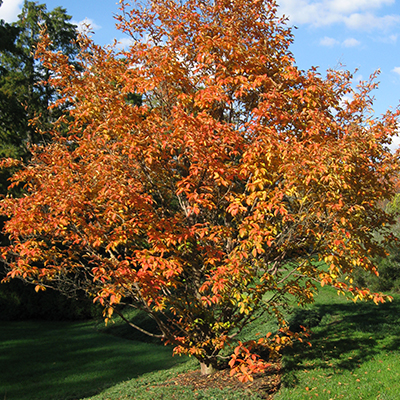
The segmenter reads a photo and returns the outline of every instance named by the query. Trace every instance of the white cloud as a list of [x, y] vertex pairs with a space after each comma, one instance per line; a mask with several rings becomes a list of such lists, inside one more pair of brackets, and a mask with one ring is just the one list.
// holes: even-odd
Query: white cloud
[[9, 23], [18, 21], [18, 16], [21, 12], [22, 8], [23, 0], [3, 0], [3, 2], [1, 6], [0, 7], [0, 19], [2, 19]]
[[358, 46], [362, 43], [361, 42], [354, 38], [348, 38], [341, 42], [333, 38], [325, 36], [325, 37], [321, 39], [319, 43], [320, 43], [321, 46], [331, 47], [339, 45], [341, 45], [345, 47], [354, 47]]
[[363, 9], [379, 8], [385, 5], [390, 5], [395, 3], [395, 0], [332, 0], [325, 3], [329, 3], [331, 9], [340, 13], [351, 13]]
[[375, 41], [388, 44], [397, 44], [398, 34], [391, 34], [393, 35], [385, 36], [378, 36], [374, 38]]
[[390, 146], [389, 147], [393, 153], [394, 152], [400, 147], [400, 137], [398, 136], [394, 136], [396, 137], [392, 137], [392, 142]]
[[366, 13], [362, 14], [358, 13], [354, 13], [347, 17], [344, 17], [343, 21], [349, 28], [359, 30], [367, 30], [369, 31], [374, 29], [385, 30], [390, 27], [396, 24], [400, 21], [400, 15], [386, 15], [382, 17], [379, 17], [370, 13]]
[[291, 22], [300, 24], [305, 23], [312, 23], [313, 19], [317, 18], [319, 21], [322, 17], [320, 4], [316, 3], [310, 3], [310, 0], [281, 0], [279, 4], [280, 5], [279, 12], [285, 15], [289, 18]]
[[388, 43], [392, 43], [395, 44], [397, 41], [398, 36], [397, 34], [393, 34], [389, 36], [382, 40], [383, 42], [384, 40]]
[[393, 72], [400, 75], [400, 67], [396, 67], [392, 69], [392, 73]]
[[332, 47], [339, 44], [340, 42], [333, 38], [331, 38], [326, 36], [320, 40], [320, 45], [328, 47]]
[[353, 101], [353, 97], [350, 95], [345, 95], [340, 98], [339, 103], [340, 107], [344, 108], [348, 107], [346, 106]]
[[84, 20], [78, 22], [74, 21], [70, 21], [74, 24], [78, 26], [77, 27], [78, 32], [83, 33], [87, 33], [101, 29], [101, 26], [97, 25], [92, 19], [86, 17]]
[[134, 43], [134, 40], [131, 38], [126, 37], [118, 40], [117, 39], [117, 44], [116, 46], [117, 48], [122, 50], [126, 49]]
[[361, 74], [356, 75], [353, 79], [353, 83], [355, 84], [358, 84], [363, 81], [364, 81], [364, 76]]
[[346, 47], [355, 47], [360, 45], [361, 43], [356, 39], [352, 38], [348, 38], [343, 41], [343, 46]]
[[289, 17], [291, 23], [296, 24], [309, 24], [315, 27], [327, 26], [334, 24], [343, 24], [352, 29], [363, 30], [375, 30], [373, 29], [385, 30], [396, 24], [400, 21], [400, 15], [387, 15], [379, 16], [373, 12], [385, 6], [394, 4], [396, 0], [319, 0], [315, 1], [311, 0], [280, 0], [280, 13]]

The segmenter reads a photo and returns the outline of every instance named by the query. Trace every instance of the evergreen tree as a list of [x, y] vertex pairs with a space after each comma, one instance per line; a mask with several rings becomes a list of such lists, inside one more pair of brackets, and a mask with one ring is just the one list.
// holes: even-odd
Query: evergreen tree
[[[15, 107], [15, 96], [10, 96], [6, 89], [6, 83], [9, 72], [3, 63], [3, 57], [11, 57], [15, 56], [17, 52], [15, 43], [20, 31], [19, 27], [10, 25], [2, 20], [0, 20], [0, 55], [1, 59], [0, 68], [0, 156], [17, 156], [17, 152], [15, 151], [18, 147], [16, 140], [18, 135], [11, 135], [10, 132], [16, 132], [20, 131], [22, 127], [18, 126], [20, 121], [17, 117], [18, 113], [18, 107]], [[1, 7], [2, 2], [0, 2]]]
[[40, 38], [40, 31], [45, 25], [53, 43], [53, 50], [60, 51], [69, 57], [71, 62], [78, 51], [78, 47], [75, 41], [77, 35], [76, 26], [69, 22], [71, 18], [64, 8], [59, 7], [47, 12], [46, 4], [39, 4], [25, 0], [21, 13], [17, 22], [11, 24], [1, 23], [0, 32], [3, 39], [0, 48], [0, 104], [1, 108], [0, 119], [0, 156], [24, 157], [28, 154], [27, 149], [30, 143], [40, 143], [43, 139], [28, 122], [35, 117], [40, 118], [40, 124], [46, 125], [59, 116], [62, 110], [58, 109], [48, 110], [48, 106], [55, 101], [55, 92], [47, 84], [43, 83], [49, 79], [50, 73], [34, 56], [36, 46]]

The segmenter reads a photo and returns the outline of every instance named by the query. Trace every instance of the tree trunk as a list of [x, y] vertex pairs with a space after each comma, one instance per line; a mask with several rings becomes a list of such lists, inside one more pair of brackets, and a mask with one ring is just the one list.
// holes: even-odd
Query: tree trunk
[[201, 375], [209, 375], [215, 373], [216, 371], [215, 367], [210, 363], [208, 364], [204, 362], [200, 362], [201, 370]]

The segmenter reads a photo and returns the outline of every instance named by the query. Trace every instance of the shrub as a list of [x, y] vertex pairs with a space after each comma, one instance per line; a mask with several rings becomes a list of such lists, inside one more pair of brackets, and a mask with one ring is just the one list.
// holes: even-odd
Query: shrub
[[383, 291], [396, 293], [400, 293], [400, 247], [396, 246], [392, 246], [388, 249], [389, 255], [385, 258], [381, 257], [376, 260], [378, 268], [379, 276], [374, 275], [361, 269], [355, 274], [355, 285], [362, 287], [368, 287], [374, 291]]

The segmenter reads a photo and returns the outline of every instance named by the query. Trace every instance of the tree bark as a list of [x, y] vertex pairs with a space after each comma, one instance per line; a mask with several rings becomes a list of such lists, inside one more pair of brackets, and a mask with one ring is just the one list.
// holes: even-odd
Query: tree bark
[[201, 370], [201, 375], [208, 375], [212, 374], [216, 372], [216, 368], [210, 363], [208, 364], [204, 362], [200, 362]]

